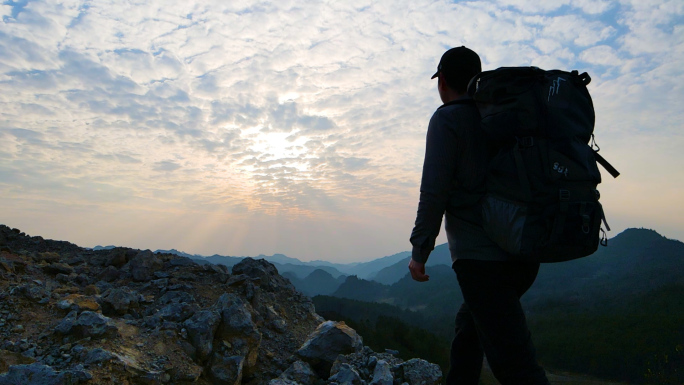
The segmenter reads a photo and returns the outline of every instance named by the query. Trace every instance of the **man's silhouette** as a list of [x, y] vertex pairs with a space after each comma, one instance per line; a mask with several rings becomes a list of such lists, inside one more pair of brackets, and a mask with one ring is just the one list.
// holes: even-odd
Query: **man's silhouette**
[[540, 264], [515, 261], [487, 237], [483, 229], [479, 200], [483, 196], [490, 149], [484, 134], [480, 128], [480, 118], [477, 108], [466, 92], [469, 80], [481, 71], [480, 57], [473, 51], [463, 46], [446, 51], [439, 62], [438, 69], [432, 78], [437, 78], [439, 95], [444, 104], [437, 109], [429, 123], [418, 210], [415, 225], [410, 239], [413, 246], [409, 269], [414, 280], [421, 282], [429, 280], [425, 270], [425, 263], [434, 246], [444, 215], [446, 232], [454, 269], [465, 300], [456, 317], [455, 336], [451, 346], [450, 368], [446, 380], [447, 384], [478, 385], [484, 354], [495, 376], [503, 385], [514, 384], [534, 385], [548, 383], [544, 370], [537, 364], [535, 351], [519, 299], [534, 282]]

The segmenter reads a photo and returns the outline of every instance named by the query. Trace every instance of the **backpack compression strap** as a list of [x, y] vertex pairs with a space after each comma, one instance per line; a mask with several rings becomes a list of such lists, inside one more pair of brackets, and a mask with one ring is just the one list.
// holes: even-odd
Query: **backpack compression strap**
[[620, 174], [610, 163], [597, 152], [594, 152], [595, 158], [596, 156], [596, 161], [600, 164], [615, 178], [617, 178]]

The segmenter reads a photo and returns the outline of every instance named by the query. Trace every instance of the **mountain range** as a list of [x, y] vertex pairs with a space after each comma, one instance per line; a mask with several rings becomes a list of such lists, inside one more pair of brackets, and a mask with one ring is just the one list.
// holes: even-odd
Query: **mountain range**
[[[640, 228], [630, 228], [610, 239], [608, 247], [601, 247], [592, 256], [562, 263], [543, 264], [534, 287], [526, 297], [530, 303], [552, 296], [561, 298], [565, 301], [583, 301], [577, 296], [578, 290], [587, 293], [617, 292], [628, 293], [642, 292], [666, 282], [677, 281], [682, 275], [681, 268], [677, 265], [684, 254], [684, 243], [666, 238], [652, 230]], [[289, 279], [297, 289], [308, 295], [334, 295], [349, 298], [355, 298], [350, 293], [350, 287], [358, 286], [360, 281], [371, 281], [382, 285], [362, 284], [374, 286], [376, 290], [372, 297], [403, 280], [409, 280], [407, 266], [410, 259], [410, 251], [405, 251], [366, 262], [342, 264], [319, 260], [307, 262], [281, 254], [259, 255], [251, 258], [266, 260], [274, 264], [280, 273]], [[454, 278], [450, 268], [451, 260], [447, 243], [435, 246], [427, 265], [431, 276], [437, 274]], [[201, 264], [208, 263], [219, 264], [232, 267], [247, 257], [214, 255], [203, 256], [170, 249], [155, 252], [174, 254], [190, 258]], [[429, 294], [432, 283], [415, 290]], [[368, 301], [368, 291], [364, 290], [363, 298]], [[112, 248], [97, 246], [94, 250]], [[385, 298], [389, 303], [397, 300]], [[397, 288], [407, 285], [401, 282]], [[345, 285], [346, 280], [350, 280], [349, 284]]]
[[[610, 239], [607, 247], [602, 247], [591, 256], [567, 262], [542, 264], [535, 283], [521, 299], [534, 337], [539, 357], [545, 367], [589, 374], [599, 377], [632, 383], [665, 384], [682, 384], [684, 379], [681, 369], [684, 365], [684, 328], [684, 243], [664, 237], [653, 230], [630, 228]], [[407, 259], [379, 271], [374, 278], [394, 283], [387, 284], [349, 276], [333, 294], [313, 297], [316, 308], [322, 314], [358, 324], [367, 328], [366, 334], [380, 334], [388, 316], [407, 324], [426, 330], [440, 337], [439, 341], [449, 341], [453, 333], [453, 318], [463, 301], [454, 272], [441, 259], [440, 252], [448, 252], [442, 244], [430, 258], [426, 271], [431, 277], [425, 284], [413, 281], [407, 271]]]

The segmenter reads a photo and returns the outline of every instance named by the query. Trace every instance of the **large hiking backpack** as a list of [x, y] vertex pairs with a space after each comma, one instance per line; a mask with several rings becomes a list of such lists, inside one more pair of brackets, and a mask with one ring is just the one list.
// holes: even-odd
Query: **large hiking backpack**
[[598, 154], [593, 135], [595, 116], [592, 101], [586, 87], [590, 80], [589, 74], [556, 70], [547, 71], [534, 67], [504, 67], [491, 71], [482, 72], [472, 79], [468, 88], [481, 114], [481, 125], [494, 149], [487, 178], [487, 193], [482, 200], [483, 225], [488, 236], [508, 252], [526, 261], [555, 262], [584, 257], [596, 251], [599, 243], [606, 244], [607, 240], [601, 222], [609, 230], [596, 187], [602, 181], [596, 162], [601, 163], [615, 178], [620, 174]]

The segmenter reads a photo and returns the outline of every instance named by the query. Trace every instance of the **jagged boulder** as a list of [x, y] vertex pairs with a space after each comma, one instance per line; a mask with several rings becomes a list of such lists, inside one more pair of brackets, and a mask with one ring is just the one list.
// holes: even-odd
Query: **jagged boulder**
[[359, 373], [355, 368], [350, 365], [345, 363], [340, 366], [337, 371], [333, 373], [329, 378], [329, 382], [333, 382], [342, 385], [365, 385], [365, 383], [363, 382]]
[[252, 318], [252, 311], [248, 303], [244, 302], [237, 294], [223, 294], [218, 300], [215, 306], [221, 316], [221, 321], [217, 333], [220, 339], [237, 341], [236, 345], [240, 352], [246, 359], [245, 365], [251, 369], [256, 363], [259, 348], [262, 340], [262, 336]]
[[85, 365], [92, 365], [111, 360], [116, 358], [115, 354], [111, 352], [101, 348], [96, 348], [89, 351], [85, 356], [83, 360]]
[[[297, 360], [286, 370], [280, 375], [278, 379], [285, 381], [289, 381], [303, 385], [313, 385], [316, 381], [320, 379], [316, 374], [308, 363], [300, 360]], [[274, 385], [272, 382], [270, 385]]]
[[163, 262], [153, 253], [149, 250], [145, 250], [140, 252], [123, 267], [128, 269], [134, 281], [141, 282], [151, 280], [154, 276], [154, 272], [161, 269], [163, 266]]
[[221, 320], [221, 316], [218, 312], [211, 310], [202, 310], [197, 312], [183, 323], [183, 325], [187, 331], [188, 337], [196, 352], [196, 355], [200, 361], [207, 360], [213, 349], [213, 342], [215, 334]]
[[9, 294], [18, 294], [26, 298], [37, 302], [44, 301], [50, 294], [43, 286], [42, 282], [37, 282], [35, 281], [31, 283], [19, 286], [11, 290]]
[[211, 363], [209, 373], [214, 385], [240, 385], [242, 379], [243, 373], [244, 357], [240, 356], [235, 356], [225, 357], [221, 355], [214, 355]]
[[389, 363], [385, 360], [376, 360], [370, 385], [392, 385], [394, 381], [394, 377], [391, 371], [391, 367]]
[[127, 263], [131, 257], [129, 254], [127, 249], [123, 248], [113, 248], [110, 252], [104, 264], [105, 267], [112, 266], [119, 268], [123, 267]]
[[112, 282], [118, 279], [120, 275], [120, 271], [114, 266], [109, 266], [103, 270], [97, 275], [97, 279], [101, 281], [110, 282]]
[[44, 265], [42, 268], [46, 273], [54, 275], [61, 274], [69, 275], [74, 272], [74, 268], [65, 263], [55, 262], [48, 265]]
[[441, 383], [442, 377], [442, 373], [438, 365], [430, 363], [422, 359], [414, 358], [399, 365], [393, 369], [395, 380], [401, 383], [405, 382], [411, 385], [436, 385]]
[[67, 315], [56, 327], [55, 332], [66, 335], [73, 335], [79, 338], [100, 338], [116, 334], [118, 330], [116, 326], [111, 319], [101, 314], [90, 311], [83, 311], [80, 315], [76, 316], [77, 312], [75, 309]]
[[326, 379], [330, 376], [330, 370], [338, 356], [361, 351], [363, 347], [362, 338], [352, 329], [343, 322], [327, 321], [318, 326], [318, 327], [304, 343], [297, 352], [297, 356], [311, 365], [314, 370], [321, 378]]
[[250, 278], [253, 282], [257, 282], [262, 289], [269, 291], [273, 291], [279, 289], [293, 287], [289, 281], [281, 276], [279, 274], [276, 267], [269, 262], [263, 259], [244, 258], [241, 262], [232, 267], [232, 275], [244, 275]]
[[195, 303], [180, 302], [182, 303], [172, 303], [168, 304], [160, 309], [160, 310], [154, 315], [162, 320], [176, 322], [183, 322], [194, 314], [200, 309]]
[[108, 315], [112, 314], [121, 315], [128, 313], [129, 309], [136, 308], [139, 306], [139, 294], [131, 291], [126, 287], [119, 288], [115, 288], [109, 289], [102, 294], [101, 298], [102, 306], [102, 310], [104, 314]]

